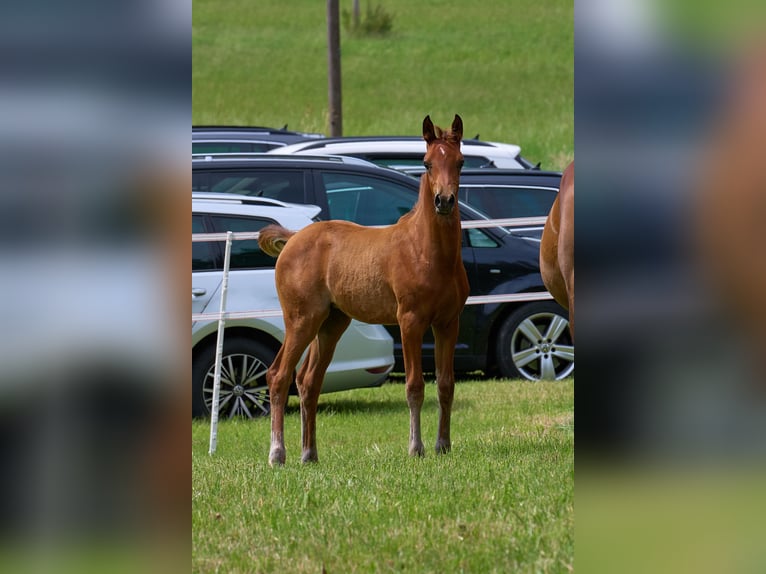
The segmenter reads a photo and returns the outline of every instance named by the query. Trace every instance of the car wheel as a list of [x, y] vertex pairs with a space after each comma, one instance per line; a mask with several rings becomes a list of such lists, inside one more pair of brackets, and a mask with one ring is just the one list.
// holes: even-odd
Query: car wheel
[[574, 368], [574, 346], [568, 326], [567, 312], [555, 302], [548, 301], [524, 305], [509, 315], [500, 329], [496, 349], [498, 365], [501, 375], [508, 378], [521, 378], [529, 380], [558, 380], [572, 375]]
[[[232, 337], [229, 341], [225, 340], [222, 356], [219, 401], [219, 418], [231, 418], [235, 416], [243, 416], [249, 418], [270, 415], [270, 400], [266, 377], [266, 372], [276, 355], [271, 348], [256, 341], [241, 337]], [[215, 345], [208, 345], [193, 361], [193, 397], [192, 412], [193, 416], [208, 416], [212, 408], [215, 366]]]

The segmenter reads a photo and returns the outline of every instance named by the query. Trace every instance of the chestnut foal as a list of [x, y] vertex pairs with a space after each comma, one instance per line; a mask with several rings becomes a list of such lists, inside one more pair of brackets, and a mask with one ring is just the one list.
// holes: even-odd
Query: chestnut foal
[[268, 226], [260, 231], [259, 244], [263, 251], [278, 258], [275, 274], [277, 289], [285, 320], [285, 340], [267, 374], [271, 403], [271, 441], [269, 464], [283, 465], [286, 458], [283, 433], [285, 404], [295, 369], [305, 349], [310, 350], [296, 377], [300, 398], [302, 429], [302, 462], [317, 461], [316, 430], [317, 403], [323, 380], [338, 341], [352, 319], [375, 324], [399, 324], [401, 331], [406, 381], [406, 394], [410, 412], [409, 455], [424, 456], [424, 448], [421, 436], [420, 414], [424, 398], [424, 382], [421, 361], [421, 346], [425, 331], [430, 326], [434, 332], [438, 395], [440, 408], [436, 453], [446, 453], [451, 449], [450, 420], [454, 389], [454, 350], [458, 335], [459, 317], [469, 293], [469, 287], [461, 255], [461, 227], [457, 198], [460, 172], [463, 160], [460, 148], [463, 132], [462, 119], [456, 114], [449, 132], [435, 127], [427, 115], [423, 122], [423, 136], [427, 144], [424, 162], [427, 170], [421, 177], [417, 204], [395, 224], [384, 228], [368, 228], [350, 222], [333, 220], [315, 223], [295, 233], [278, 226]]

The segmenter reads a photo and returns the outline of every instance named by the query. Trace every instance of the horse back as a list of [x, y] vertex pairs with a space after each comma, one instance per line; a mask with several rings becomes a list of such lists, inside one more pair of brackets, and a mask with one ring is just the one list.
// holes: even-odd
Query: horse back
[[567, 166], [563, 174], [559, 192], [552, 205], [545, 224], [541, 240], [540, 253], [540, 270], [544, 285], [558, 303], [569, 310], [570, 304], [567, 285], [571, 283], [573, 289], [574, 259], [574, 161]]
[[396, 324], [396, 300], [390, 280], [390, 271], [395, 258], [389, 241], [391, 234], [382, 229], [369, 228], [345, 221], [332, 220], [315, 223], [294, 234], [287, 243], [279, 257], [276, 268], [276, 280], [280, 298], [293, 298], [312, 299], [318, 307], [333, 305], [351, 317], [369, 323]]

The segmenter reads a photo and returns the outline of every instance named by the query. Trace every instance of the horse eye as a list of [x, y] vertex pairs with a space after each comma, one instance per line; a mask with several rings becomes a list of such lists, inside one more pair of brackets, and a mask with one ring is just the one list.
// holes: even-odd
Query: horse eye
[[460, 168], [461, 170], [464, 164], [464, 160], [460, 160], [458, 163], [459, 170]]
[[426, 169], [429, 170], [431, 169], [431, 162], [424, 162], [423, 164]]

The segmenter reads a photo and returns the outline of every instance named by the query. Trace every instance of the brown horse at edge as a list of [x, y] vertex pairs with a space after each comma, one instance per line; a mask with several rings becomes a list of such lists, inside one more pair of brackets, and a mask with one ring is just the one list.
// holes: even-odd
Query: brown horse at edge
[[574, 177], [574, 160], [563, 171], [559, 193], [552, 205], [542, 233], [540, 252], [540, 268], [544, 285], [558, 303], [569, 311], [569, 321], [570, 331], [574, 340]]
[[401, 330], [407, 401], [410, 412], [409, 455], [424, 456], [420, 419], [421, 408], [424, 401], [424, 381], [421, 362], [422, 338], [430, 325], [435, 338], [436, 378], [440, 413], [435, 451], [443, 454], [451, 449], [450, 421], [454, 390], [454, 350], [458, 335], [460, 314], [470, 290], [461, 255], [461, 228], [457, 197], [463, 157], [460, 148], [464, 125], [456, 114], [450, 131], [444, 133], [426, 116], [423, 122], [423, 136], [427, 145], [417, 204], [395, 224], [384, 228], [370, 228], [340, 220], [317, 222], [295, 233], [278, 226], [269, 226], [260, 231], [259, 244], [263, 251], [278, 258], [274, 274], [285, 323], [285, 340], [267, 374], [271, 403], [271, 444], [268, 462], [273, 466], [285, 463], [284, 410], [294, 371], [306, 347], [310, 350], [295, 379], [299, 393], [302, 429], [302, 462], [318, 461], [316, 441], [316, 410], [322, 383], [337, 343], [352, 318], [372, 324], [398, 324]]

